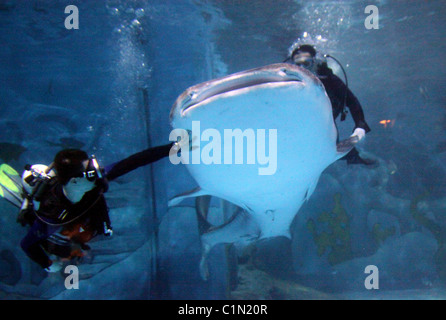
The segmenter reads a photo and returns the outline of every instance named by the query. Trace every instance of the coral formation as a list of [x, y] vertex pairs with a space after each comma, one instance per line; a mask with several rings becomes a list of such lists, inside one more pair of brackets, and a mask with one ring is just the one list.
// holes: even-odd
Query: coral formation
[[[338, 192], [334, 197], [335, 204], [332, 212], [322, 212], [317, 219], [317, 223], [311, 218], [307, 223], [307, 228], [312, 234], [318, 249], [318, 255], [322, 256], [327, 250], [331, 250], [328, 254], [328, 261], [332, 266], [352, 258], [350, 225], [350, 219], [347, 214], [341, 203], [341, 197]], [[326, 229], [323, 231], [317, 232], [319, 231], [316, 229]]]
[[380, 223], [376, 223], [373, 225], [372, 232], [372, 236], [378, 246], [379, 246], [390, 236], [391, 236], [395, 235], [396, 231], [396, 230], [395, 226], [394, 226], [387, 228], [383, 227]]
[[438, 248], [436, 252], [434, 257], [434, 261], [436, 266], [438, 276], [443, 283], [446, 283], [446, 228], [437, 223], [433, 219], [429, 218], [418, 209], [419, 203], [430, 193], [426, 192], [426, 193], [420, 195], [412, 200], [410, 206], [410, 212], [413, 218], [421, 225], [430, 231], [435, 238], [438, 244]]

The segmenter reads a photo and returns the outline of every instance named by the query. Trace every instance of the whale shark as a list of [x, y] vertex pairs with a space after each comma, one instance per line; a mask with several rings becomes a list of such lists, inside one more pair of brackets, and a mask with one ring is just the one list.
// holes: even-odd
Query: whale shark
[[[201, 234], [202, 252], [199, 271], [204, 279], [208, 278], [207, 257], [212, 247], [219, 243], [236, 243], [245, 245], [257, 240], [280, 236], [290, 237], [290, 225], [302, 205], [312, 194], [322, 173], [329, 165], [349, 152], [359, 140], [355, 135], [337, 143], [338, 134], [333, 117], [331, 104], [321, 81], [309, 71], [291, 64], [274, 64], [240, 72], [192, 86], [183, 92], [176, 100], [170, 112], [170, 122], [173, 129], [185, 130], [192, 135], [192, 148], [182, 149], [180, 157], [199, 187], [169, 200], [169, 206], [177, 205], [186, 198], [210, 195], [231, 202], [242, 209], [227, 223]], [[217, 161], [227, 157], [221, 153], [230, 153], [228, 159], [237, 152], [233, 136], [226, 133], [231, 132], [252, 133], [256, 139], [249, 139], [253, 135], [245, 134], [239, 141], [245, 142], [238, 149], [244, 152], [239, 162]], [[264, 159], [267, 154], [276, 162], [268, 174], [261, 174], [266, 162], [256, 161], [256, 157]], [[189, 161], [210, 156], [212, 161]], [[267, 131], [275, 133], [266, 138]], [[202, 135], [206, 130], [212, 134]], [[195, 130], [199, 124], [200, 131]], [[222, 147], [217, 149], [219, 143]]]

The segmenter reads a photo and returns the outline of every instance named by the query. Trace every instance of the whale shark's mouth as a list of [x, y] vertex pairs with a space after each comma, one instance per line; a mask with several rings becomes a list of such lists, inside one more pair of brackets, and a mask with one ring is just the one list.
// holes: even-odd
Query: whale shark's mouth
[[272, 86], [284, 84], [285, 85], [298, 82], [299, 83], [303, 83], [303, 78], [300, 72], [283, 67], [279, 67], [271, 70], [258, 70], [256, 69], [235, 74], [232, 76], [214, 80], [189, 88], [182, 97], [180, 102], [181, 110], [183, 114], [189, 109], [207, 100], [216, 96], [237, 91], [241, 89], [247, 89], [271, 84]]

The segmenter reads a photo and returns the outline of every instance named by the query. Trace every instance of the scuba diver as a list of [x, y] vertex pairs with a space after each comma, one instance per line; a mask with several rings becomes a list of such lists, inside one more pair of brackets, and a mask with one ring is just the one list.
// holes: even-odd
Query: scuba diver
[[[7, 171], [3, 168], [1, 174], [15, 183], [10, 184], [0, 183], [0, 192], [5, 199], [16, 205], [20, 204], [19, 199], [23, 199], [17, 221], [25, 227], [28, 223], [31, 227], [21, 242], [21, 247], [30, 259], [34, 261], [48, 272], [58, 272], [62, 267], [62, 262], [58, 259], [51, 260], [48, 254], [67, 259], [84, 256], [83, 250], [91, 249], [85, 244], [97, 235], [111, 236], [113, 233], [104, 194], [109, 188], [108, 182], [113, 180], [131, 171], [181, 151], [181, 147], [186, 145], [186, 139], [182, 139], [166, 145], [150, 148], [102, 168], [94, 156], [89, 157], [87, 153], [78, 149], [66, 149], [57, 153], [52, 164], [48, 166], [42, 165], [27, 165], [21, 178], [11, 167]], [[18, 183], [22, 183], [22, 188], [18, 188]]]
[[[350, 110], [355, 126], [352, 136], [357, 135], [360, 141], [370, 129], [365, 120], [364, 112], [358, 100], [348, 87], [348, 84], [345, 72], [341, 65], [336, 59], [329, 55], [324, 56], [329, 57], [336, 61], [342, 68], [346, 81], [345, 85], [341, 79], [334, 74], [332, 70], [328, 67], [327, 62], [316, 59], [316, 49], [311, 45], [305, 44], [299, 46], [293, 50], [290, 56], [284, 61], [293, 64], [303, 67], [313, 73], [320, 79], [324, 86], [331, 103], [333, 112], [333, 118], [336, 119], [341, 113], [341, 121], [344, 121], [347, 113], [346, 106]], [[347, 155], [342, 158], [349, 164], [355, 164], [374, 165], [375, 161], [362, 158], [356, 148], [353, 148]]]

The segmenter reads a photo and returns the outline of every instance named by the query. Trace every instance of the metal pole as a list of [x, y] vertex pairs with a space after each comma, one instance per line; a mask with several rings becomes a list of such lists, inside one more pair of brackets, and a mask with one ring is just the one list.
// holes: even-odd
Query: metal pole
[[[158, 253], [159, 246], [158, 233], [158, 223], [156, 199], [156, 188], [154, 180], [154, 171], [153, 164], [149, 164], [149, 174], [147, 188], [150, 189], [151, 199], [152, 197], [151, 206], [151, 223], [154, 225], [150, 239], [151, 245], [151, 262], [150, 285], [149, 299], [159, 299], [159, 294], [158, 271], [159, 264]], [[152, 144], [150, 130], [150, 110], [148, 92], [147, 88], [141, 88], [143, 101], [142, 105], [145, 121], [147, 141], [148, 148], [152, 148]]]

